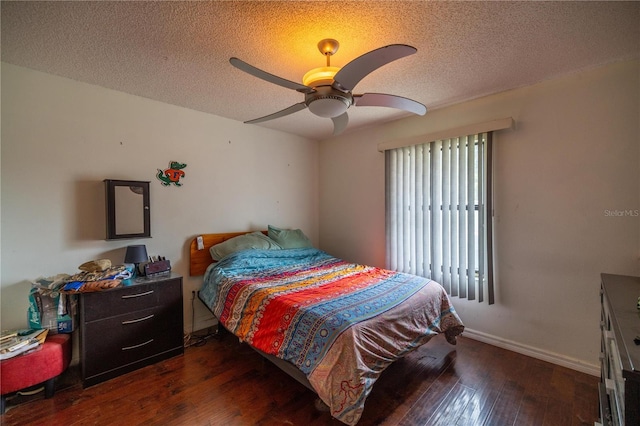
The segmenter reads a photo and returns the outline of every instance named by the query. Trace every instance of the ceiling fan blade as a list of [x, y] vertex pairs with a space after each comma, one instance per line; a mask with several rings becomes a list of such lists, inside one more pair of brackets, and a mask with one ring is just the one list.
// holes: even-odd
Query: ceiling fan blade
[[404, 110], [419, 115], [424, 115], [427, 110], [424, 105], [416, 101], [403, 97], [394, 95], [374, 93], [366, 93], [361, 95], [353, 95], [354, 103], [355, 106], [377, 106], [394, 108]]
[[271, 83], [303, 93], [307, 93], [314, 92], [312, 88], [299, 83], [294, 82], [274, 75], [253, 66], [233, 56], [229, 61], [233, 66], [247, 73]]
[[333, 136], [338, 135], [344, 131], [348, 124], [349, 118], [347, 112], [344, 112], [344, 113], [336, 117], [332, 117], [333, 125], [334, 123], [334, 127]]
[[247, 121], [244, 122], [247, 124], [253, 124], [262, 122], [282, 117], [299, 111], [307, 108], [306, 104], [303, 102], [292, 105], [289, 107], [275, 113], [259, 118]]
[[417, 49], [411, 46], [399, 44], [395, 44], [376, 49], [364, 54], [345, 65], [334, 77], [334, 88], [345, 91], [351, 91], [357, 84], [361, 80], [371, 72], [384, 65], [398, 59], [415, 53]]

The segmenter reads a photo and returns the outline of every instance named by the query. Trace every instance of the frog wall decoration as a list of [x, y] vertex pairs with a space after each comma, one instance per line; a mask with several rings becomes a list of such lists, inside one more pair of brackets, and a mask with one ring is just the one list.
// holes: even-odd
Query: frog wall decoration
[[162, 170], [157, 168], [158, 172], [156, 176], [161, 182], [162, 186], [170, 186], [172, 183], [176, 186], [182, 186], [182, 183], [180, 183], [180, 179], [184, 177], [185, 173], [182, 169], [186, 168], [187, 164], [180, 163], [176, 161], [169, 161], [169, 168]]

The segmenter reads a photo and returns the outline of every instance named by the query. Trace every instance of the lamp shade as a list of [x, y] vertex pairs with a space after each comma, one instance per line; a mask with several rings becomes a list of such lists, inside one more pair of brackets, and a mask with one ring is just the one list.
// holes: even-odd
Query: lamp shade
[[148, 257], [145, 245], [132, 245], [128, 246], [125, 254], [124, 263], [137, 264], [146, 261]]

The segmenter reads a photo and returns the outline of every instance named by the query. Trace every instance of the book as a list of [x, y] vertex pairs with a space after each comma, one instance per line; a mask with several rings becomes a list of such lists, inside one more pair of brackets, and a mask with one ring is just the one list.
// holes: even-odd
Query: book
[[23, 346], [27, 345], [31, 341], [27, 340], [23, 340], [18, 338], [16, 338], [5, 341], [0, 348], [0, 352], [2, 353], [15, 351]]
[[7, 332], [6, 337], [0, 341], [0, 359], [6, 359], [26, 352], [44, 343], [49, 330], [47, 329], [28, 329], [24, 330], [17, 330], [14, 332]]
[[19, 348], [17, 350], [4, 352], [0, 352], [0, 360], [5, 360], [30, 351], [40, 347], [41, 346], [40, 342], [36, 340], [28, 341], [23, 345]]
[[18, 330], [2, 330], [0, 336], [0, 342], [4, 342], [4, 341], [13, 337], [17, 336]]

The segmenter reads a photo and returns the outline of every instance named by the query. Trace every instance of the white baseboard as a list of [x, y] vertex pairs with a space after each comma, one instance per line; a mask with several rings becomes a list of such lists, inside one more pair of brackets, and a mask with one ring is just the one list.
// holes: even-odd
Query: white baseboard
[[600, 376], [600, 368], [598, 365], [590, 364], [580, 360], [536, 348], [471, 329], [465, 328], [462, 336], [508, 350], [525, 355], [548, 362], [574, 370], [598, 377]]

